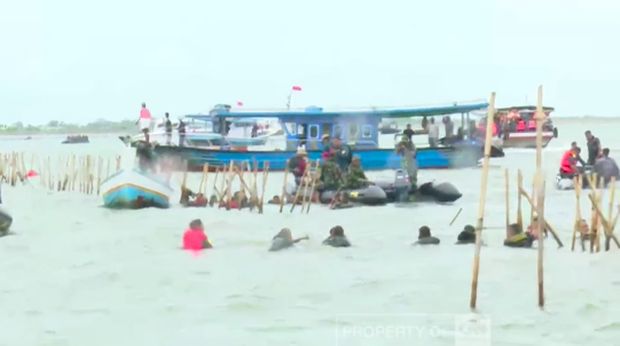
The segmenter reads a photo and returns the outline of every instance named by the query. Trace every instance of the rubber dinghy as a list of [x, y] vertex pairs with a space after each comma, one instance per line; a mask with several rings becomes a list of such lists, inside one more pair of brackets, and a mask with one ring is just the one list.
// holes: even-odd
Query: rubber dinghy
[[172, 194], [173, 190], [168, 183], [153, 175], [135, 169], [133, 170], [122, 170], [111, 176], [101, 183], [101, 189], [103, 192], [104, 206], [117, 209], [136, 209], [148, 207], [169, 208], [169, 201]]
[[0, 209], [0, 236], [2, 236], [8, 234], [8, 232], [13, 220], [11, 216], [6, 211], [1, 208]]
[[375, 184], [384, 190], [386, 194], [388, 202], [403, 202], [408, 201], [410, 195], [415, 195], [415, 201], [433, 201], [442, 203], [453, 202], [459, 199], [462, 195], [456, 187], [450, 183], [445, 182], [436, 185], [432, 182], [428, 182], [421, 185], [416, 191], [412, 190], [407, 173], [401, 169], [395, 171], [395, 179], [392, 181], [376, 181]]
[[[381, 205], [386, 204], [388, 200], [387, 196], [385, 192], [381, 187], [374, 185], [370, 185], [362, 189], [344, 190], [339, 191], [346, 194], [350, 202], [362, 204], [367, 205]], [[338, 191], [330, 190], [328, 191], [323, 191], [320, 195], [320, 201], [325, 204], [330, 203]]]

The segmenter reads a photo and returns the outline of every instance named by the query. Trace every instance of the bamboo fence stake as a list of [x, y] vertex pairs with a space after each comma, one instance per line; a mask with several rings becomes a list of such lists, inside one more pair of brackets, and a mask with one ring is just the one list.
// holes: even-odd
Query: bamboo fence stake
[[462, 208], [459, 208], [459, 209], [449, 224], [449, 226], [452, 226], [455, 221], [461, 213], [462, 212]]
[[262, 214], [263, 212], [263, 206], [264, 198], [269, 171], [269, 161], [265, 161], [267, 162], [264, 162], [263, 171], [263, 181], [261, 194], [259, 208], [259, 213]]
[[522, 195], [519, 191], [523, 190], [523, 178], [521, 170], [519, 168], [518, 173], [518, 196], [517, 217], [517, 225], [518, 223], [520, 229], [523, 229], [523, 225], [522, 204]]
[[538, 276], [538, 304], [540, 308], [544, 308], [544, 276], [543, 267], [544, 245], [544, 231], [546, 227], [544, 215], [545, 187], [545, 182], [542, 170], [542, 127], [545, 116], [543, 108], [543, 89], [540, 85], [538, 89], [538, 94], [536, 118], [536, 142], [537, 146], [536, 155], [536, 170], [537, 172], [535, 181], [537, 184], [536, 188], [537, 206], [538, 221], [537, 225], [538, 231], [538, 262], [537, 266]]
[[307, 206], [306, 213], [308, 214], [310, 210], [310, 207], [313, 202], [313, 198], [317, 180], [318, 180], [318, 176], [320, 160], [318, 159], [317, 159], [315, 164], [315, 168], [311, 181], [312, 185], [311, 186], [310, 193], [309, 202]]
[[289, 169], [288, 170], [290, 160], [287, 160], [286, 163], [284, 177], [283, 185], [281, 195], [280, 201], [279, 212], [282, 213], [284, 204], [284, 200], [286, 197], [287, 177], [288, 177]]
[[481, 187], [476, 232], [476, 243], [471, 287], [470, 304], [470, 309], [475, 309], [477, 301], [477, 293], [481, 246], [481, 232], [483, 227], [486, 198], [488, 174], [489, 170], [489, 163], [491, 147], [492, 131], [492, 126], [494, 122], [495, 108], [495, 93], [493, 92], [490, 97], [486, 123], [486, 136], [485, 141], [483, 166], [481, 178]]
[[509, 171], [507, 167], [505, 170], [505, 213], [506, 211], [505, 220], [505, 229], [509, 229], [508, 228], [510, 224], [510, 208], [509, 199], [510, 195], [509, 184]]
[[585, 252], [585, 250], [581, 233], [581, 218], [582, 220], [580, 203], [581, 185], [581, 180], [579, 174], [573, 178], [575, 188], [576, 204], [576, 213], [571, 246], [571, 251], [574, 251], [577, 234], [579, 231], [580, 235], [580, 239], [582, 244], [582, 248]]

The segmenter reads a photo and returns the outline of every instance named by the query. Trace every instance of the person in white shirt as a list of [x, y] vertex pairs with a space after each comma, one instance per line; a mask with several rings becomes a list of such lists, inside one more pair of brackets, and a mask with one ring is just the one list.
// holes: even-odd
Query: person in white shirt
[[428, 135], [429, 143], [430, 147], [437, 147], [439, 138], [439, 127], [435, 122], [434, 118], [431, 117], [430, 122], [428, 126]]

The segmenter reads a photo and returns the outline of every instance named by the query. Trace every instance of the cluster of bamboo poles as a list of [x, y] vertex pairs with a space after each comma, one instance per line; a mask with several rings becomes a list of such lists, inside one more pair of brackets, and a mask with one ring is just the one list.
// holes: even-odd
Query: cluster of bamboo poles
[[582, 251], [586, 251], [586, 241], [590, 241], [590, 253], [600, 252], [601, 246], [601, 233], [604, 233], [605, 239], [605, 251], [610, 250], [612, 240], [620, 249], [620, 243], [613, 232], [620, 216], [620, 206], [618, 206], [618, 210], [614, 216], [615, 191], [616, 179], [612, 178], [609, 184], [609, 188], [610, 194], [608, 198], [609, 205], [607, 214], [605, 215], [602, 204], [603, 196], [603, 179], [600, 179], [598, 187], [596, 173], [586, 176], [590, 190], [588, 197], [591, 203], [591, 220], [589, 228], [586, 220], [582, 218], [581, 205], [580, 201], [583, 181], [581, 177], [575, 177], [574, 181], [576, 201], [576, 210], [571, 249], [574, 251], [577, 237], [579, 235]]
[[[541, 85], [538, 89], [538, 99], [536, 113], [536, 171], [532, 196], [530, 197], [522, 186], [522, 178], [519, 171], [519, 202], [517, 214], [517, 222], [522, 226], [521, 197], [526, 197], [532, 208], [531, 218], [534, 219], [534, 211], [536, 212], [538, 240], [538, 256], [537, 260], [538, 286], [538, 306], [544, 308], [544, 273], [543, 266], [544, 238], [543, 234], [545, 229], [550, 229], [561, 247], [561, 242], [546, 220], [544, 213], [545, 191], [545, 181], [542, 169], [542, 125], [545, 118], [543, 110], [542, 96], [543, 92]], [[495, 93], [491, 93], [487, 116], [485, 142], [479, 207], [476, 225], [476, 243], [471, 287], [470, 304], [470, 309], [476, 309], [478, 281], [480, 270], [481, 234], [483, 227], [489, 169], [493, 121], [495, 114]], [[506, 181], [506, 206], [507, 210], [506, 223], [509, 224], [508, 184], [508, 173], [505, 171]]]
[[[301, 213], [309, 213], [310, 207], [313, 202], [316, 189], [316, 185], [319, 178], [318, 174], [320, 165], [320, 160], [317, 159], [314, 163], [310, 161], [309, 165], [302, 176], [294, 196], [292, 198], [292, 204], [290, 211], [292, 214], [297, 204], [302, 204], [300, 209]], [[286, 189], [288, 170], [286, 170], [282, 191], [282, 195], [280, 199], [280, 212], [282, 212], [284, 203], [286, 198]], [[287, 166], [288, 168], [288, 161]]]
[[[239, 209], [245, 206], [243, 202], [247, 200], [247, 205], [251, 211], [256, 208], [261, 215], [263, 212], [264, 199], [269, 173], [269, 162], [265, 162], [261, 173], [258, 172], [258, 165], [255, 161], [252, 166], [247, 162], [240, 162], [236, 164], [232, 160], [228, 166], [216, 169], [209, 202], [210, 207], [216, 205], [230, 210], [233, 205], [233, 200], [236, 200]], [[204, 164], [201, 178], [197, 193], [208, 196], [208, 186], [209, 164]], [[187, 168], [183, 175], [182, 188], [186, 190], [187, 180]], [[238, 178], [240, 189], [237, 193], [233, 193], [233, 185]]]
[[[101, 182], [112, 173], [112, 162], [110, 158], [105, 159], [100, 156], [86, 155], [78, 156], [73, 154], [52, 159], [51, 156], [41, 157], [32, 154], [28, 161], [25, 153], [10, 153], [0, 154], [0, 180], [7, 182], [10, 186], [16, 186], [18, 182], [25, 183], [36, 176], [41, 186], [51, 191], [76, 191], [86, 194], [99, 194]], [[115, 161], [115, 171], [120, 170], [120, 156], [116, 156]], [[25, 163], [29, 162], [29, 166]]]

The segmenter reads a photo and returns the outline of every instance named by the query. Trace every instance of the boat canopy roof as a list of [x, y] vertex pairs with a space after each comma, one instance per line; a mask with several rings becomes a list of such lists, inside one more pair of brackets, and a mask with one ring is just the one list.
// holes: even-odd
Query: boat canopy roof
[[[499, 112], [507, 112], [515, 110], [516, 111], [536, 111], [537, 107], [538, 106], [529, 105], [531, 106], [517, 106], [511, 107], [497, 108], [496, 111]], [[543, 111], [546, 112], [550, 112], [554, 111], [554, 107], [544, 107], [543, 105]]]
[[452, 105], [400, 108], [380, 108], [348, 110], [323, 110], [322, 108], [314, 106], [299, 110], [267, 111], [232, 111], [226, 107], [217, 107], [212, 110], [209, 115], [196, 114], [186, 116], [189, 118], [201, 119], [218, 117], [231, 118], [278, 118], [285, 121], [311, 117], [332, 118], [353, 117], [366, 118], [370, 116], [378, 118], [401, 118], [445, 115], [462, 113], [466, 113], [477, 110], [482, 110], [488, 108], [488, 103], [484, 102], [454, 103]]

